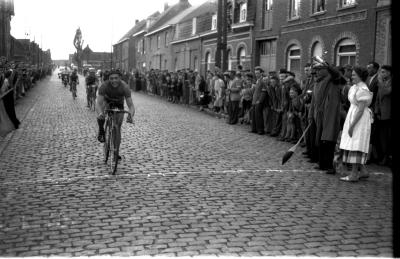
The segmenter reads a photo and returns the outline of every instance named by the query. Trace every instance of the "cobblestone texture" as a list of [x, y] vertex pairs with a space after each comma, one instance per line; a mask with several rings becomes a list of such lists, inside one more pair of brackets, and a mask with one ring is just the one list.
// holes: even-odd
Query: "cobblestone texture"
[[299, 155], [295, 155], [284, 167], [280, 165], [282, 155], [291, 146], [271, 138], [248, 133], [248, 128], [240, 125], [227, 125], [224, 121], [188, 107], [171, 104], [157, 98], [138, 93], [133, 93], [137, 109], [134, 126], [123, 124], [122, 160], [116, 176], [110, 176], [102, 160], [102, 147], [96, 140], [96, 115], [86, 108], [83, 85], [78, 86], [78, 100], [73, 100], [70, 92], [62, 86], [60, 80], [54, 76], [43, 81], [28, 93], [17, 105], [17, 114], [22, 120], [21, 127], [0, 142], [0, 256], [29, 256], [154, 255], [177, 256], [212, 255], [245, 256], [390, 256], [392, 252], [392, 175], [386, 168], [370, 167], [371, 179], [354, 184], [342, 182], [336, 177], [316, 170]]

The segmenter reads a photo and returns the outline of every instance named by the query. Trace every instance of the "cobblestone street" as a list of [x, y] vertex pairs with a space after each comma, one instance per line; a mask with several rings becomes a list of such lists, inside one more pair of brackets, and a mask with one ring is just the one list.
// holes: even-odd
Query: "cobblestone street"
[[342, 182], [337, 175], [329, 175], [317, 170], [300, 155], [301, 149], [285, 165], [281, 166], [282, 155], [293, 145], [270, 137], [248, 133], [249, 128], [242, 125], [227, 125], [225, 121], [187, 106], [173, 104], [152, 96], [132, 92], [136, 108], [135, 125], [123, 123], [120, 161], [116, 177], [109, 175], [107, 166], [103, 162], [102, 145], [97, 140], [96, 114], [86, 108], [84, 78], [80, 77], [77, 100], [73, 100], [70, 91], [64, 87], [55, 73], [30, 90], [24, 99], [17, 101], [16, 112], [22, 122], [21, 127], [0, 142], [0, 256], [12, 256], [163, 255], [180, 256], [203, 255], [218, 255], [265, 256], [269, 255], [364, 256], [392, 257], [392, 173], [386, 168], [373, 165], [368, 167], [371, 174], [370, 178], [356, 183]]

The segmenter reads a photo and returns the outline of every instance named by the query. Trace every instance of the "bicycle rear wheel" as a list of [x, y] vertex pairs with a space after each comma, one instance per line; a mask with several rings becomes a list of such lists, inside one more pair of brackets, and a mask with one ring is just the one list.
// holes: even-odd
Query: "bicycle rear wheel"
[[107, 122], [105, 126], [105, 140], [103, 149], [104, 155], [104, 161], [106, 165], [107, 163], [109, 158], [110, 150], [111, 135], [110, 126], [108, 122]]
[[110, 147], [111, 157], [109, 160], [109, 165], [110, 171], [114, 176], [115, 174], [117, 169], [118, 159], [118, 151], [115, 145], [116, 131], [114, 127], [111, 130], [110, 139], [111, 139], [110, 143]]

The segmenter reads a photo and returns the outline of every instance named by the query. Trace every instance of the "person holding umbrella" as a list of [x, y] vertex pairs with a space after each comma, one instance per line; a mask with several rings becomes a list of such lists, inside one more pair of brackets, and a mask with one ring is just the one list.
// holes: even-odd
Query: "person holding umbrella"
[[354, 67], [352, 74], [352, 80], [354, 84], [350, 89], [348, 94], [348, 98], [350, 102], [350, 107], [343, 127], [340, 147], [343, 151], [343, 162], [348, 163], [352, 165], [352, 170], [350, 175], [340, 178], [340, 180], [351, 182], [355, 182], [362, 178], [368, 178], [369, 175], [365, 168], [369, 147], [371, 131], [371, 124], [373, 119], [371, 110], [367, 107], [372, 103], [373, 93], [368, 88], [365, 82], [368, 76], [368, 73], [366, 69], [362, 67]]

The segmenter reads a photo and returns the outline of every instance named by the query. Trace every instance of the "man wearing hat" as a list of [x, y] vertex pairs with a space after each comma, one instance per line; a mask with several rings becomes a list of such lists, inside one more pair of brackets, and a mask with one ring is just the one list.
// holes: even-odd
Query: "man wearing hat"
[[316, 81], [311, 102], [309, 116], [309, 123], [315, 123], [316, 127], [315, 145], [319, 155], [318, 160], [319, 165], [315, 169], [326, 170], [328, 174], [333, 172], [333, 161], [335, 145], [340, 131], [341, 89], [340, 83], [340, 73], [325, 62], [319, 62], [313, 66], [316, 72]]
[[267, 88], [265, 83], [263, 79], [262, 81], [262, 77], [263, 69], [259, 66], [255, 67], [256, 82], [253, 95], [252, 102], [251, 123], [251, 133], [257, 133], [261, 135], [265, 134], [264, 128], [263, 113], [264, 102], [266, 97], [267, 92]]

